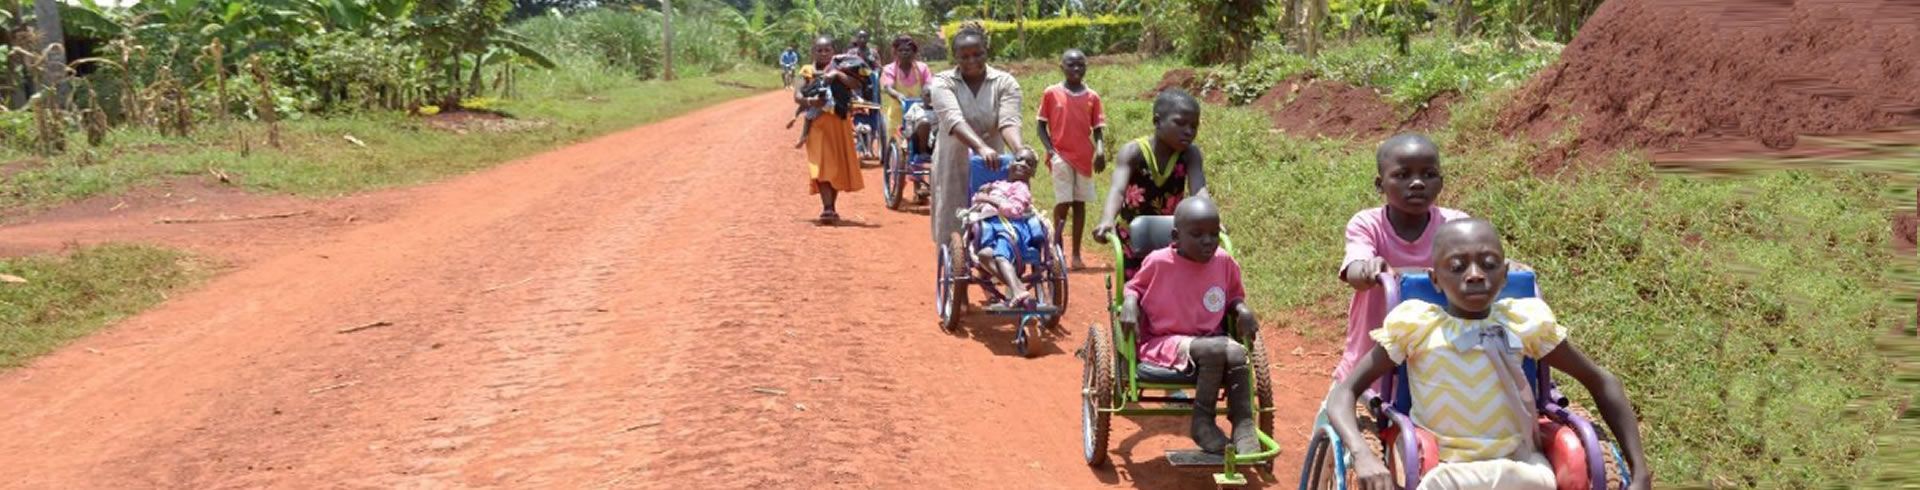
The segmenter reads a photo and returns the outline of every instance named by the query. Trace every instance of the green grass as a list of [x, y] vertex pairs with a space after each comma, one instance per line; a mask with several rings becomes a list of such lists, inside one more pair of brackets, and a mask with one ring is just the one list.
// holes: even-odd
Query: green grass
[[[169, 176], [205, 175], [211, 167], [228, 172], [249, 190], [314, 195], [331, 195], [422, 183], [475, 170], [640, 124], [664, 119], [715, 103], [778, 87], [778, 71], [755, 70], [671, 81], [632, 81], [612, 70], [582, 68], [539, 73], [522, 80], [521, 95], [489, 104], [520, 119], [548, 123], [543, 127], [506, 133], [471, 132], [463, 135], [428, 127], [421, 119], [390, 112], [304, 118], [283, 124], [284, 149], [267, 148], [265, 126], [252, 123], [204, 126], [188, 138], [163, 137], [146, 130], [121, 130], [110, 136], [110, 147], [94, 150], [78, 149], [5, 178], [0, 189], [0, 210], [36, 209], [99, 194], [116, 192]], [[365, 142], [365, 149], [349, 142], [347, 135]]]
[[[1526, 163], [1542, 146], [1500, 138], [1490, 124], [1504, 94], [1490, 85], [1468, 88], [1450, 126], [1433, 135], [1442, 144], [1449, 178], [1443, 204], [1489, 218], [1502, 227], [1510, 254], [1541, 268], [1544, 292], [1583, 350], [1623, 379], [1640, 415], [1660, 482], [1774, 488], [1844, 486], [1868, 475], [1859, 462], [1875, 456], [1873, 439], [1888, 429], [1893, 409], [1889, 359], [1875, 348], [1877, 335], [1910, 318], [1913, 306], [1894, 302], [1887, 217], [1878, 199], [1890, 178], [1862, 171], [1814, 169], [1765, 173], [1738, 180], [1708, 180], [1654, 173], [1647, 162], [1630, 157], [1575, 175], [1538, 178]], [[1324, 340], [1341, 337], [1350, 290], [1332, 277], [1341, 256], [1344, 223], [1354, 212], [1382, 203], [1372, 188], [1372, 148], [1292, 138], [1271, 130], [1266, 116], [1247, 108], [1206, 106], [1198, 144], [1207, 152], [1210, 185], [1222, 201], [1255, 306], [1275, 324]], [[1094, 69], [1088, 83], [1103, 94], [1109, 112], [1110, 146], [1148, 133], [1150, 102], [1139, 97], [1175, 65], [1152, 62], [1137, 67]], [[1059, 77], [1055, 73], [1031, 73], [1021, 79], [1029, 100]], [[1377, 47], [1329, 53], [1327, 64], [1353, 66]], [[1411, 94], [1430, 89], [1406, 77], [1363, 76], [1377, 83], [1399, 83]], [[1037, 203], [1050, 210], [1050, 181], [1035, 178]], [[1585, 407], [1592, 401], [1576, 382], [1565, 390]], [[1453, 63], [1462, 71], [1506, 64]]]
[[1414, 107], [1444, 92], [1470, 94], [1512, 87], [1546, 66], [1557, 57], [1557, 47], [1548, 45], [1533, 49], [1506, 49], [1484, 41], [1461, 42], [1449, 36], [1435, 35], [1414, 38], [1407, 56], [1400, 56], [1389, 39], [1367, 38], [1329, 48], [1315, 60], [1291, 53], [1279, 46], [1267, 46], [1255, 51], [1261, 55], [1240, 68], [1222, 70], [1230, 98], [1240, 104], [1258, 98], [1276, 83], [1301, 74], [1309, 74], [1317, 78], [1379, 88], [1387, 100], [1403, 108]]
[[14, 275], [28, 280], [25, 284], [0, 283], [0, 369], [21, 366], [28, 360], [164, 300], [168, 291], [190, 284], [205, 276], [205, 267], [184, 254], [150, 247], [126, 245], [107, 245], [80, 250], [66, 257], [35, 256], [0, 260], [0, 274]]

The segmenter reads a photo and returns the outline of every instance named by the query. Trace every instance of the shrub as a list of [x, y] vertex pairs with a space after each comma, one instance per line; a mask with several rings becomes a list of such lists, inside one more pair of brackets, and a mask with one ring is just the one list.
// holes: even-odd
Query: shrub
[[[1074, 47], [1090, 55], [1125, 52], [1136, 49], [1142, 31], [1140, 19], [1131, 17], [1101, 16], [1092, 18], [1080, 17], [1069, 17], [1027, 21], [1025, 25], [1027, 45], [1024, 50], [1019, 44], [1019, 25], [1013, 22], [981, 21], [987, 32], [990, 48], [990, 56], [996, 59], [1018, 59], [1036, 56], [1050, 56]], [[942, 31], [948, 40], [959, 31], [960, 22], [942, 25]]]

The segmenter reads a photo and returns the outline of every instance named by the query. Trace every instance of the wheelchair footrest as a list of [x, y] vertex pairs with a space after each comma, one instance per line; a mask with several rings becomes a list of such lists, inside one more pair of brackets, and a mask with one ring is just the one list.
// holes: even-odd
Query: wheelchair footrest
[[1043, 315], [1058, 314], [1059, 308], [1052, 306], [1043, 306], [1031, 308], [1015, 307], [1011, 307], [1003, 305], [995, 305], [984, 308], [985, 311], [992, 314], [1009, 315], [1021, 315], [1030, 314]]
[[[1177, 467], [1196, 467], [1200, 466], [1219, 467], [1225, 464], [1224, 454], [1213, 454], [1207, 453], [1197, 448], [1181, 450], [1166, 450], [1166, 458], [1171, 465]], [[1240, 463], [1235, 466], [1266, 466], [1269, 461], [1257, 461], [1252, 463]]]

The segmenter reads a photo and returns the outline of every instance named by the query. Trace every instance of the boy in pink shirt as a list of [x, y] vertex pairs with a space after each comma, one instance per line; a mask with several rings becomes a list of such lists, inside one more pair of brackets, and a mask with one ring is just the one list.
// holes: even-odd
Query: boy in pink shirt
[[1032, 209], [1032, 198], [1028, 182], [1033, 173], [1032, 165], [1016, 159], [1008, 168], [1008, 179], [986, 183], [975, 194], [972, 207], [962, 211], [964, 222], [981, 224], [977, 253], [980, 261], [989, 265], [1008, 287], [1008, 306], [1016, 307], [1031, 306], [1036, 300], [1020, 278], [1019, 269], [1011, 259], [1018, 256], [1023, 264], [1038, 264], [1040, 260], [1039, 251], [1048, 244], [1044, 226], [1037, 222], [1037, 216]]
[[[1037, 116], [1038, 134], [1041, 142], [1052, 156], [1048, 161], [1055, 190], [1054, 228], [1064, 230], [1070, 212], [1072, 224], [1072, 268], [1083, 269], [1081, 238], [1084, 231], [1085, 204], [1095, 198], [1094, 174], [1104, 171], [1106, 160], [1103, 137], [1106, 121], [1099, 93], [1083, 85], [1087, 67], [1087, 57], [1078, 49], [1069, 49], [1064, 53], [1061, 66], [1065, 80], [1044, 90]], [[1064, 248], [1064, 232], [1058, 239]]]
[[1361, 356], [1372, 350], [1375, 345], [1368, 333], [1380, 326], [1389, 307], [1383, 294], [1376, 288], [1379, 274], [1398, 268], [1424, 267], [1431, 264], [1430, 253], [1433, 232], [1443, 223], [1469, 217], [1468, 213], [1435, 205], [1444, 187], [1437, 146], [1419, 134], [1401, 134], [1390, 138], [1380, 146], [1376, 154], [1376, 190], [1385, 196], [1386, 206], [1363, 210], [1353, 215], [1345, 229], [1346, 243], [1340, 278], [1355, 289], [1351, 302], [1344, 353], [1332, 376], [1336, 381], [1344, 377]]
[[[1231, 442], [1240, 455], [1260, 452], [1251, 398], [1253, 387], [1249, 379], [1246, 347], [1226, 336], [1221, 322], [1229, 312], [1237, 316], [1238, 328], [1248, 333], [1258, 330], [1252, 310], [1246, 305], [1240, 266], [1219, 247], [1220, 221], [1218, 209], [1208, 197], [1193, 197], [1180, 202], [1175, 211], [1174, 246], [1149, 252], [1139, 270], [1126, 285], [1120, 323], [1139, 332], [1139, 357], [1142, 370], [1159, 370], [1194, 379], [1196, 388], [1189, 434], [1204, 452], [1219, 454]], [[1216, 404], [1223, 385], [1227, 392], [1231, 439], [1215, 424]]]
[[[1376, 346], [1368, 332], [1379, 328], [1391, 306], [1377, 286], [1379, 274], [1400, 269], [1423, 269], [1430, 266], [1433, 236], [1441, 224], [1471, 217], [1467, 212], [1435, 205], [1444, 188], [1444, 178], [1437, 146], [1423, 135], [1407, 133], [1388, 138], [1376, 152], [1376, 188], [1385, 198], [1387, 205], [1360, 211], [1351, 218], [1345, 229], [1346, 243], [1340, 278], [1354, 288], [1343, 355], [1333, 374], [1335, 382], [1345, 377], [1359, 360]], [[1515, 270], [1532, 270], [1525, 263], [1510, 262]]]

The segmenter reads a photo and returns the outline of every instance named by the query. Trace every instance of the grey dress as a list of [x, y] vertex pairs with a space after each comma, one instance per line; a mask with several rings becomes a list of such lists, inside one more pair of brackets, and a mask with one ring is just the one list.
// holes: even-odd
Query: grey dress
[[968, 207], [971, 199], [969, 158], [971, 149], [962, 138], [952, 134], [952, 128], [965, 123], [990, 146], [1003, 153], [1007, 152], [1007, 145], [1000, 133], [1003, 128], [1021, 128], [1022, 94], [1015, 76], [987, 66], [985, 79], [977, 93], [969, 89], [955, 68], [935, 74], [928, 88], [928, 97], [935, 114], [935, 153], [933, 157], [931, 226], [935, 245], [945, 243], [949, 236], [960, 229], [961, 221], [957, 216], [958, 211]]

